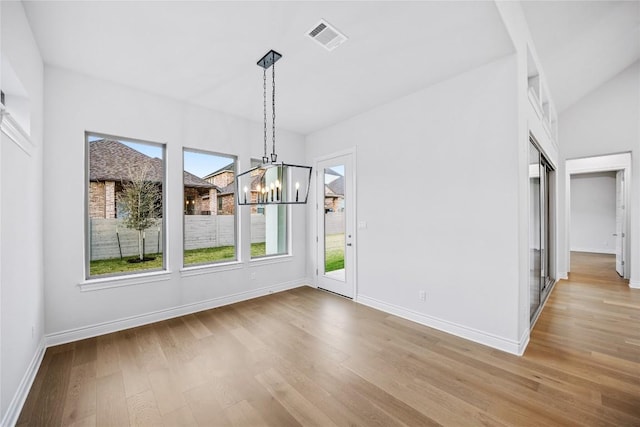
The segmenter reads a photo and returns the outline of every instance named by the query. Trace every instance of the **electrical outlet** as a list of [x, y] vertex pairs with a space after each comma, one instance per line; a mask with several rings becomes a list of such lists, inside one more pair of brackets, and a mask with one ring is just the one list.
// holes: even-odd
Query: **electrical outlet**
[[426, 292], [425, 290], [421, 290], [420, 292], [419, 290], [419, 299], [422, 301], [426, 301]]
[[256, 273], [254, 272], [253, 271], [250, 275], [250, 279], [253, 280], [257, 279], [256, 278]]

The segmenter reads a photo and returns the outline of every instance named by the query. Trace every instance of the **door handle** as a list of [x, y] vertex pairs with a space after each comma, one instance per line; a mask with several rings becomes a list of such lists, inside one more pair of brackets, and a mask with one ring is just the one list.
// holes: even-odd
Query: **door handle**
[[612, 236], [619, 236], [617, 235], [619, 234], [616, 233], [612, 234]]
[[346, 246], [352, 246], [352, 244], [351, 243], [347, 243]]

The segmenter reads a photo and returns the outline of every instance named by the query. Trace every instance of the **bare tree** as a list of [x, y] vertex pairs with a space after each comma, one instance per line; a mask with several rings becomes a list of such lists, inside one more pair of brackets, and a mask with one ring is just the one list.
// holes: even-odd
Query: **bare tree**
[[139, 261], [144, 261], [144, 231], [149, 228], [157, 224], [158, 220], [162, 214], [162, 194], [158, 183], [151, 180], [152, 167], [148, 164], [144, 164], [129, 172], [130, 181], [122, 182], [123, 190], [118, 197], [118, 203], [123, 214], [125, 227], [139, 231], [138, 232]]

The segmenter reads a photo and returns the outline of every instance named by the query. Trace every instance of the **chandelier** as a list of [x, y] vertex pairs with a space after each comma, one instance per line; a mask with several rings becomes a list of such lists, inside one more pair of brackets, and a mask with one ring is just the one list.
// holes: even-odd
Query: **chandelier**
[[[264, 149], [261, 163], [237, 176], [236, 183], [237, 205], [268, 205], [291, 204], [305, 204], [307, 201], [311, 178], [312, 167], [289, 164], [282, 162], [278, 162], [278, 157], [276, 153], [276, 136], [275, 121], [276, 117], [275, 100], [276, 85], [275, 80], [275, 63], [283, 56], [272, 49], [256, 63], [263, 68], [263, 85]], [[272, 153], [267, 157], [267, 71], [271, 67], [272, 86], [271, 97], [272, 116], [271, 131]]]

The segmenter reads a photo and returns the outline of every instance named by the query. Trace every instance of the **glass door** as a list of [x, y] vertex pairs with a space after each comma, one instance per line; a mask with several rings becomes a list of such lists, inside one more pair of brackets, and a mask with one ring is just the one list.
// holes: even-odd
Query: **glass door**
[[541, 302], [540, 294], [542, 273], [541, 258], [541, 237], [542, 233], [540, 197], [540, 153], [535, 145], [531, 142], [529, 153], [529, 183], [530, 205], [529, 230], [529, 266], [530, 274], [529, 278], [530, 292], [530, 317], [533, 318], [539, 307]]
[[552, 203], [550, 180], [553, 171], [552, 167], [533, 140], [531, 140], [529, 154], [529, 177], [530, 199], [529, 241], [530, 299], [530, 318], [534, 319], [550, 290], [553, 279], [550, 273], [551, 257], [552, 253], [550, 244], [552, 240], [551, 229], [551, 201]]
[[317, 163], [317, 185], [318, 253], [317, 266], [318, 287], [352, 298], [355, 294], [354, 283], [353, 265], [355, 240], [354, 235], [354, 223], [352, 155], [347, 154]]

